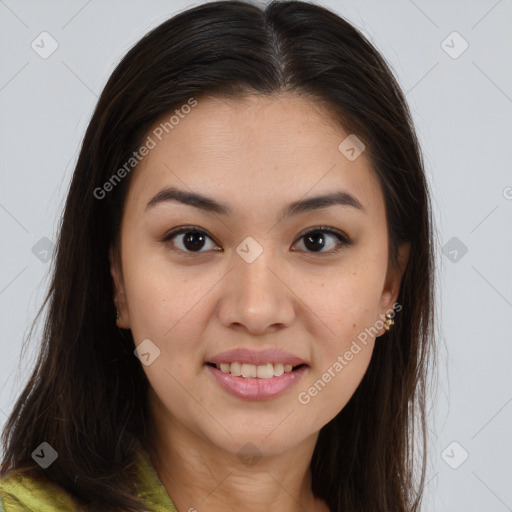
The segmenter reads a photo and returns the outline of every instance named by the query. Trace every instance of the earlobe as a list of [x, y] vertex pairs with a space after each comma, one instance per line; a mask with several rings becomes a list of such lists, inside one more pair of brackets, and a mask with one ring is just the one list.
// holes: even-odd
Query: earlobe
[[112, 246], [109, 249], [110, 271], [113, 282], [114, 295], [113, 299], [116, 307], [116, 323], [118, 327], [125, 329], [129, 329], [129, 318], [125, 292], [124, 289], [124, 285], [119, 263]]

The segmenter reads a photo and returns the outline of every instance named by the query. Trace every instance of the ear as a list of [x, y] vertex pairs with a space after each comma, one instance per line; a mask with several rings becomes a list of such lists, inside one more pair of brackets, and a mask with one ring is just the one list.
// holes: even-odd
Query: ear
[[[392, 268], [388, 270], [381, 298], [382, 316], [384, 318], [387, 312], [393, 311], [393, 307], [397, 300], [399, 293], [401, 281], [409, 260], [410, 250], [411, 246], [410, 242], [406, 242], [398, 247], [398, 263], [397, 261], [398, 268]], [[378, 337], [387, 331], [383, 329], [379, 332]]]
[[126, 329], [130, 328], [129, 316], [124, 285], [120, 263], [112, 246], [109, 249], [110, 272], [113, 280], [114, 296], [114, 300], [119, 316], [116, 321], [118, 327]]

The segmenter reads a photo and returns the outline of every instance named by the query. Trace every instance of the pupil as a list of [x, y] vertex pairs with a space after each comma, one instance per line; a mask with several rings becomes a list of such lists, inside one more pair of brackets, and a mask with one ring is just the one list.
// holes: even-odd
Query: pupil
[[[317, 231], [310, 234], [305, 238], [305, 244], [308, 249], [322, 249], [325, 243], [322, 232]], [[315, 241], [321, 243], [320, 247], [312, 247], [309, 245], [315, 245]]]
[[187, 232], [184, 237], [184, 244], [187, 249], [192, 250], [197, 250], [201, 249], [204, 243], [204, 237], [201, 233], [195, 232]]
[[[196, 232], [187, 232], [184, 237], [184, 244], [187, 249], [192, 251], [199, 250], [203, 247], [204, 243], [204, 237], [202, 233]], [[305, 244], [307, 248], [314, 251], [323, 249], [325, 243], [322, 232], [318, 231], [312, 233], [305, 237]]]

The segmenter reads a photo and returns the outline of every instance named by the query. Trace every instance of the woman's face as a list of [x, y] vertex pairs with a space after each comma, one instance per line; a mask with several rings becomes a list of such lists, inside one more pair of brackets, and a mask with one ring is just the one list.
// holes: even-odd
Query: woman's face
[[180, 428], [234, 455], [249, 445], [262, 454], [278, 454], [312, 437], [344, 407], [362, 379], [371, 357], [376, 337], [384, 333], [383, 320], [397, 298], [400, 277], [388, 274], [388, 237], [383, 195], [366, 155], [348, 134], [331, 122], [326, 111], [312, 101], [293, 95], [282, 94], [270, 97], [252, 96], [241, 99], [204, 98], [163, 128], [158, 121], [148, 134], [151, 147], [134, 172], [127, 197], [121, 231], [120, 262], [112, 266], [121, 324], [132, 331], [150, 385], [150, 401], [153, 418], [168, 429]]

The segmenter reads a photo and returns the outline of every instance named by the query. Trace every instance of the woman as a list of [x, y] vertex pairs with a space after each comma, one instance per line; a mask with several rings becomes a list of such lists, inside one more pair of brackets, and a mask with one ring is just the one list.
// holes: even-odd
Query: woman
[[[107, 83], [88, 128], [73, 177], [62, 222], [40, 358], [30, 380], [16, 404], [3, 433], [5, 451], [0, 492], [5, 510], [200, 511], [418, 511], [425, 468], [425, 385], [433, 336], [433, 270], [431, 209], [420, 151], [405, 99], [383, 58], [355, 28], [325, 8], [301, 2], [274, 2], [264, 8], [236, 1], [204, 4], [179, 14], [153, 30], [128, 52]], [[415, 425], [420, 427], [421, 461], [414, 460]]]

